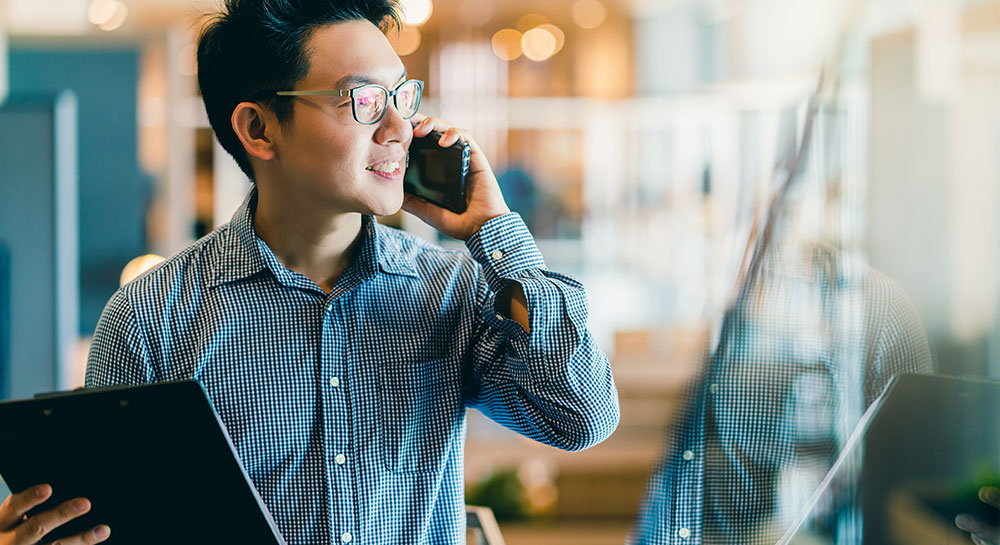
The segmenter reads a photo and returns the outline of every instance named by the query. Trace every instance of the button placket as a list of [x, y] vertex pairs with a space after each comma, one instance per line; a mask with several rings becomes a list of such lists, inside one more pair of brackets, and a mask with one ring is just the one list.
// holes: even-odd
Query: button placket
[[327, 408], [324, 412], [329, 421], [331, 432], [325, 451], [330, 469], [331, 497], [331, 521], [332, 528], [341, 530], [340, 539], [343, 543], [350, 543], [354, 537], [350, 532], [345, 530], [354, 528], [356, 517], [353, 491], [355, 487], [354, 472], [346, 470], [351, 440], [351, 429], [350, 412], [347, 407], [349, 392], [347, 388], [348, 370], [348, 333], [344, 330], [349, 330], [351, 326], [342, 320], [342, 305], [338, 304], [339, 299], [328, 304], [325, 320], [329, 327], [324, 329], [330, 336], [331, 349], [327, 353], [330, 361], [323, 368], [328, 378], [324, 398], [328, 400]]

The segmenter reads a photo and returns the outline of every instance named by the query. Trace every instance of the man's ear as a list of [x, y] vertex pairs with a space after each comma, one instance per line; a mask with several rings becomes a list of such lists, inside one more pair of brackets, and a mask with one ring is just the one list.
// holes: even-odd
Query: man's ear
[[258, 104], [250, 102], [241, 102], [235, 108], [231, 117], [231, 124], [235, 133], [250, 156], [263, 160], [271, 160], [275, 155], [275, 147], [272, 137], [277, 128], [277, 120], [272, 113], [266, 110]]

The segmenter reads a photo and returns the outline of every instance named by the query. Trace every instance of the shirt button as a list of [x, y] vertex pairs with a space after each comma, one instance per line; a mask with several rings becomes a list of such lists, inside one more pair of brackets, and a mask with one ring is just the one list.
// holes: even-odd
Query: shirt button
[[685, 461], [689, 461], [693, 460], [694, 456], [694, 452], [690, 450], [685, 450], [687, 451], [684, 451], [682, 456]]
[[352, 541], [353, 537], [351, 533], [349, 532], [344, 532], [341, 537], [341, 541], [344, 543], [348, 543]]
[[505, 319], [502, 315], [498, 314], [496, 314], [496, 319], [499, 321], [504, 321]]
[[500, 260], [504, 257], [504, 253], [502, 251], [498, 249], [499, 250], [494, 250], [492, 253], [492, 258], [495, 260]]
[[329, 381], [331, 387], [338, 387], [340, 384], [340, 379], [337, 377], [331, 377]]
[[337, 454], [339, 455], [336, 455], [334, 460], [336, 464], [341, 465], [342, 465], [347, 462], [346, 461], [346, 456], [342, 454]]
[[717, 393], [718, 389], [718, 385], [714, 383], [709, 386], [709, 391], [712, 395], [713, 394]]
[[683, 539], [687, 539], [690, 535], [691, 531], [687, 528], [681, 528], [678, 532], [679, 537]]

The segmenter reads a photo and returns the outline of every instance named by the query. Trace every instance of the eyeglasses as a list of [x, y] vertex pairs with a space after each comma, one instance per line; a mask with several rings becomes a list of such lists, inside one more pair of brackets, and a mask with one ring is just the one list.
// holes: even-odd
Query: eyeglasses
[[391, 97], [397, 110], [404, 119], [409, 119], [417, 113], [421, 99], [424, 82], [419, 80], [406, 80], [391, 91], [381, 85], [369, 84], [347, 90], [335, 89], [325, 90], [279, 91], [275, 95], [284, 96], [337, 96], [342, 97], [349, 96], [352, 100], [352, 110], [355, 121], [367, 125], [378, 123], [384, 115], [387, 108], [388, 100]]

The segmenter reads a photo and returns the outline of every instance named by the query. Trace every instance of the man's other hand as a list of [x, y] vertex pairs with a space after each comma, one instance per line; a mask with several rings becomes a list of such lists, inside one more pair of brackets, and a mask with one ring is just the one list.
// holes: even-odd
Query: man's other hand
[[[977, 545], [1000, 545], [1000, 525], [993, 525], [966, 514], [963, 514], [956, 517], [955, 524], [961, 529], [971, 534], [972, 541]], [[979, 492], [979, 497], [981, 501], [999, 510], [1000, 510], [1000, 488], [992, 487], [982, 487]], [[1000, 511], [993, 519], [995, 523], [1000, 517]]]
[[[46, 535], [69, 521], [89, 512], [91, 508], [89, 500], [82, 498], [72, 499], [46, 511], [27, 518], [28, 511], [48, 500], [52, 494], [51, 486], [43, 484], [10, 496], [0, 505], [0, 545], [33, 545], [42, 541]], [[53, 542], [52, 545], [89, 545], [105, 541], [110, 535], [110, 528], [105, 525], [100, 525], [85, 532]]]

